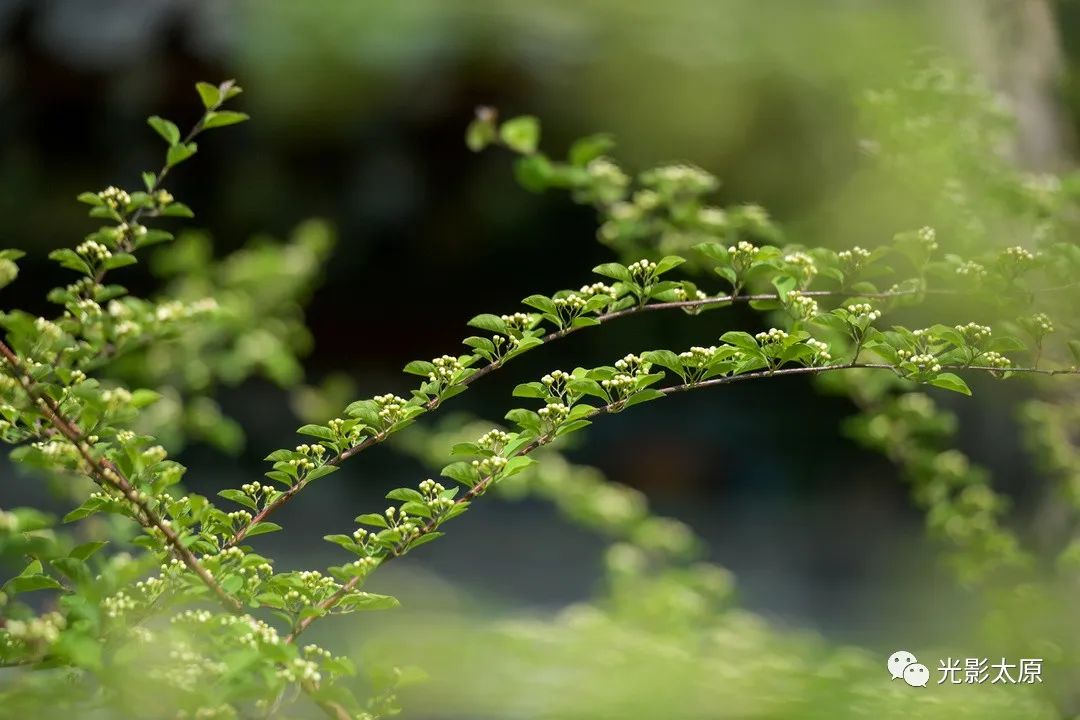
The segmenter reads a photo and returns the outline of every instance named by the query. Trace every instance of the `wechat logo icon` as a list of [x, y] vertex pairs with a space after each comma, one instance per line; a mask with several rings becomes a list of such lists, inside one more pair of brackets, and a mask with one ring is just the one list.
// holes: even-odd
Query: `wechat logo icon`
[[888, 657], [887, 667], [892, 680], [902, 679], [909, 685], [913, 687], [925, 687], [929, 679], [929, 669], [924, 665], [920, 664], [912, 653], [902, 650], [898, 650]]

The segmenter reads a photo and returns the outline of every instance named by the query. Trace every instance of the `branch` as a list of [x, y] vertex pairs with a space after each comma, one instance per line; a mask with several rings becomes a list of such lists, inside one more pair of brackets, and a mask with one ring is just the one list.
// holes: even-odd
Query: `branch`
[[0, 356], [15, 372], [29, 398], [36, 403], [48, 422], [76, 448], [86, 468], [86, 472], [98, 485], [110, 487], [119, 492], [137, 508], [136, 519], [145, 529], [155, 528], [163, 534], [167, 544], [186, 566], [200, 578], [228, 611], [236, 613], [242, 612], [242, 607], [238, 601], [226, 592], [186, 546], [168, 524], [153, 511], [115, 464], [105, 458], [95, 459], [83, 434], [76, 424], [64, 416], [55, 401], [39, 388], [33, 379], [26, 371], [18, 357], [6, 343], [0, 340]]
[[[839, 365], [811, 366], [766, 370], [670, 386], [658, 390], [666, 396], [702, 388], [710, 388], [749, 380], [796, 375], [816, 375], [830, 372], [857, 369], [888, 370], [898, 373], [898, 367], [884, 363], [853, 363]], [[341, 600], [357, 587], [366, 576], [357, 575], [351, 578], [333, 594], [318, 604], [320, 615], [310, 615], [299, 622], [294, 629], [285, 639], [285, 643], [291, 643], [317, 619], [330, 611]], [[404, 554], [408, 545], [417, 539], [434, 531], [440, 525], [440, 517], [430, 519], [415, 535], [401, 541], [394, 550], [380, 559], [378, 567]], [[454, 501], [456, 505], [467, 504], [484, 493], [496, 478], [494, 474], [482, 478], [465, 493]], [[1049, 370], [1026, 368], [1007, 368], [1008, 372], [1027, 373], [1045, 375], [1080, 375], [1080, 368]], [[514, 453], [513, 457], [526, 456], [555, 438], [549, 434], [537, 438]], [[597, 407], [588, 417], [615, 413], [622, 409], [624, 401], [620, 400]], [[968, 370], [1000, 374], [1004, 369], [995, 367], [979, 366], [946, 365], [943, 370]]]
[[[778, 293], [737, 294], [694, 300], [665, 302], [633, 307], [596, 316], [597, 322], [602, 324], [614, 320], [648, 312], [679, 309], [700, 309], [731, 303], [777, 300], [783, 299]], [[253, 528], [290, 501], [307, 485], [307, 481], [301, 480], [278, 496], [261, 510], [223, 545], [223, 549], [228, 549], [242, 542]], [[846, 291], [804, 291], [801, 295], [815, 297], [856, 297], [883, 299], [923, 294], [956, 294], [952, 291], [942, 290], [918, 290], [869, 293], [858, 293]], [[339, 453], [326, 461], [326, 465], [339, 466], [347, 460], [388, 438], [393, 432], [384, 431], [367, 437], [361, 442]], [[455, 386], [468, 387], [478, 380], [504, 366], [505, 360], [497, 360], [477, 370]], [[552, 343], [589, 326], [570, 326], [547, 334], [540, 339], [542, 345]], [[437, 408], [442, 402], [440, 398], [435, 397], [422, 405], [425, 414]]]

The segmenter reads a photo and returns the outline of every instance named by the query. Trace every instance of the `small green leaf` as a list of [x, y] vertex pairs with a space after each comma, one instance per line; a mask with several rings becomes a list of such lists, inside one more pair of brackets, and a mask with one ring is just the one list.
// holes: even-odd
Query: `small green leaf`
[[178, 127], [170, 121], [155, 115], [148, 118], [147, 123], [170, 145], [170, 149], [179, 143], [181, 136]]
[[259, 522], [252, 526], [245, 536], [249, 537], [274, 532], [282, 529], [280, 525], [272, 522]]
[[929, 381], [930, 384], [936, 387], [964, 394], [969, 396], [972, 394], [965, 381], [958, 376], [952, 373], [941, 373]]
[[221, 101], [221, 96], [218, 87], [206, 82], [197, 82], [196, 88], [204, 106], [208, 110], [219, 105]]
[[193, 142], [185, 144], [177, 144], [170, 147], [166, 156], [167, 166], [172, 167], [186, 160], [197, 152], [197, 144]]
[[246, 113], [231, 111], [212, 111], [207, 113], [202, 124], [204, 129], [209, 129], [241, 123], [249, 119], [249, 117]]
[[499, 130], [499, 136], [508, 147], [517, 152], [524, 154], [531, 154], [535, 152], [539, 144], [540, 132], [540, 123], [536, 117], [527, 115], [513, 118], [503, 123]]
[[218, 492], [219, 496], [237, 503], [252, 510], [257, 510], [257, 506], [254, 500], [247, 494], [235, 489], [225, 489]]
[[593, 160], [606, 154], [615, 147], [615, 140], [608, 134], [594, 134], [580, 139], [573, 143], [568, 154], [571, 164], [579, 167], [583, 167]]

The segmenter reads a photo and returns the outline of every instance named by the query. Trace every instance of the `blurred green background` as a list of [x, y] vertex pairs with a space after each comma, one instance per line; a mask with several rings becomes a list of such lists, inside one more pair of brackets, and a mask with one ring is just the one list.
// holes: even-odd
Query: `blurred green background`
[[[607, 130], [618, 138], [617, 158], [632, 170], [667, 161], [693, 161], [723, 179], [719, 203], [759, 202], [784, 227], [787, 241], [842, 247], [887, 242], [895, 232], [933, 222], [927, 201], [935, 186], [878, 170], [869, 158], [860, 104], [867, 91], [898, 84], [928, 47], [983, 75], [1018, 122], [1008, 152], [1019, 166], [1035, 170], [1069, 169], [1080, 104], [1073, 66], [1080, 57], [1080, 4], [1048, 1], [702, 0], [369, 1], [1, 0], [0, 22], [0, 244], [29, 251], [19, 289], [48, 287], [68, 281], [45, 257], [49, 249], [74, 244], [90, 228], [73, 198], [82, 190], [136, 183], [139, 171], [157, 165], [161, 145], [144, 118], [157, 113], [186, 126], [197, 116], [194, 82], [236, 77], [246, 89], [238, 104], [254, 121], [207, 137], [198, 155], [170, 183], [224, 255], [258, 233], [281, 238], [309, 216], [326, 218], [340, 239], [307, 315], [315, 339], [307, 368], [313, 384], [341, 371], [355, 384], [355, 397], [409, 389], [399, 369], [407, 360], [457, 352], [467, 319], [480, 312], [510, 313], [524, 295], [581, 285], [610, 252], [595, 241], [594, 215], [558, 194], [532, 195], [516, 186], [505, 155], [468, 153], [462, 133], [479, 103], [543, 119], [544, 145], [559, 154], [576, 136]], [[595, 427], [569, 455], [645, 492], [658, 511], [688, 521], [709, 543], [708, 557], [736, 573], [743, 605], [780, 622], [890, 651], [963, 624], [964, 598], [938, 566], [895, 468], [842, 436], [839, 424], [854, 411], [843, 397], [820, 397], [808, 382], [786, 380], [673, 400]], [[588, 596], [595, 588], [602, 542], [559, 519], [545, 503], [529, 501], [471, 513], [449, 536], [386, 574], [405, 600], [418, 577], [444, 577], [502, 607], [548, 608]], [[501, 418], [514, 385], [556, 367], [603, 363], [648, 346], [708, 344], [732, 325], [755, 327], [754, 317], [731, 310], [698, 318], [644, 316], [537, 351], [455, 401], [455, 408], [494, 420]], [[283, 564], [309, 567], [333, 553], [320, 536], [350, 530], [354, 514], [378, 508], [383, 492], [431, 472], [390, 448], [377, 448], [283, 510], [279, 521], [290, 531], [264, 539]], [[248, 430], [244, 452], [223, 462], [216, 450], [196, 444], [185, 450], [191, 488], [208, 494], [258, 474], [266, 450], [292, 444], [296, 424], [287, 393], [260, 379], [221, 389], [222, 406]], [[1013, 493], [1022, 527], [1040, 505], [1008, 411], [1019, 392], [1009, 386], [957, 403], [965, 451], [996, 471], [997, 485]], [[0, 464], [0, 504], [24, 503], [36, 490]], [[926, 173], [970, 172], [950, 136]], [[4, 297], [30, 311], [49, 311], [42, 295]], [[134, 290], [153, 286], [141, 265], [125, 279]]]

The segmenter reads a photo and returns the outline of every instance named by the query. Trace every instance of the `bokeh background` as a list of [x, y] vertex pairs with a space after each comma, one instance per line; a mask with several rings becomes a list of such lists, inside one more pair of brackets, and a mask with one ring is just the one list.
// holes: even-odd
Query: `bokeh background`
[[[791, 240], [840, 248], [888, 241], [894, 232], [924, 224], [920, 193], [868, 173], [858, 102], [868, 90], [898, 83], [918, 54], [931, 47], [984, 75], [1018, 121], [1012, 156], [1022, 168], [1068, 170], [1080, 108], [1074, 65], [1080, 58], [1080, 4], [1047, 1], [721, 0], [412, 0], [408, 2], [325, 0], [0, 0], [0, 245], [28, 250], [19, 289], [49, 287], [68, 280], [45, 256], [50, 249], [74, 244], [90, 227], [74, 197], [83, 190], [138, 183], [138, 172], [158, 165], [161, 146], [144, 117], [158, 113], [186, 126], [198, 116], [195, 81], [237, 78], [246, 91], [237, 104], [253, 121], [205, 137], [199, 154], [171, 178], [172, 193], [192, 207], [221, 256], [258, 234], [282, 238], [307, 217], [326, 218], [339, 241], [306, 314], [315, 340], [307, 362], [308, 383], [352, 384], [352, 399], [411, 387], [399, 370], [408, 360], [457, 352], [468, 319], [479, 312], [512, 312], [524, 295], [581, 285], [610, 252], [595, 241], [594, 214], [559, 194], [533, 195], [515, 185], [507, 156], [469, 153], [463, 131], [479, 103], [543, 119], [544, 146], [559, 154], [575, 137], [603, 130], [617, 136], [617, 158], [632, 170], [667, 161], [693, 161], [722, 178], [720, 204], [752, 202], [766, 206]], [[709, 542], [707, 556], [737, 574], [742, 604], [779, 622], [875, 648], [914, 643], [962, 619], [964, 598], [939, 567], [896, 469], [845, 437], [840, 424], [854, 410], [843, 397], [821, 396], [809, 382], [786, 380], [676, 398], [596, 426], [568, 454], [645, 493], [659, 512], [683, 519]], [[401, 592], [442, 579], [498, 608], [554, 608], [595, 591], [602, 541], [558, 518], [546, 503], [525, 500], [470, 512], [447, 537], [389, 571], [376, 590]], [[336, 557], [321, 535], [351, 530], [353, 515], [379, 508], [382, 493], [432, 472], [392, 447], [379, 447], [287, 506], [278, 519], [290, 532], [259, 539], [283, 566], [309, 567]], [[455, 409], [496, 420], [506, 411], [513, 385], [556, 367], [604, 363], [643, 346], [706, 345], [731, 326], [756, 327], [754, 317], [731, 310], [696, 319], [642, 316], [531, 354], [454, 401]], [[234, 458], [198, 442], [184, 449], [191, 488], [208, 494], [260, 475], [267, 450], [294, 444], [295, 403], [288, 393], [258, 378], [219, 389], [222, 408], [246, 428], [246, 444]], [[1042, 498], [1015, 437], [1008, 387], [957, 404], [964, 450], [995, 470], [996, 484], [1014, 496], [1020, 526], [1036, 517]], [[0, 460], [0, 504], [20, 504], [39, 491]], [[4, 295], [30, 311], [47, 312], [43, 297]], [[136, 290], [153, 286], [142, 265], [124, 279]]]

